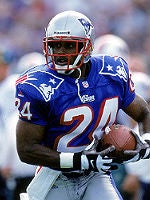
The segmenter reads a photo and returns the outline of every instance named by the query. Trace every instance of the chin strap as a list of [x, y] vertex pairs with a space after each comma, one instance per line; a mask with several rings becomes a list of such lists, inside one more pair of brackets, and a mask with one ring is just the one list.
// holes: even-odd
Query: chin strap
[[[78, 95], [81, 102], [84, 103], [84, 101], [81, 95], [80, 94], [80, 87], [79, 80], [81, 76], [81, 69], [79, 68], [75, 69], [79, 71], [79, 75], [77, 79], [76, 77], [75, 84], [77, 85]], [[58, 73], [65, 75], [69, 75], [74, 72], [74, 68], [73, 70], [67, 71], [61, 70], [57, 70]]]
[[65, 70], [57, 70], [57, 73], [65, 75], [69, 75], [74, 72], [74, 68], [73, 70], [68, 71], [70, 70], [67, 71]]
[[83, 101], [81, 94], [80, 96], [80, 89], [79, 80], [81, 76], [81, 69], [79, 68], [76, 69], [79, 71], [79, 76], [75, 81], [75, 82], [77, 86], [79, 99], [80, 99], [82, 103], [84, 103], [84, 99]]

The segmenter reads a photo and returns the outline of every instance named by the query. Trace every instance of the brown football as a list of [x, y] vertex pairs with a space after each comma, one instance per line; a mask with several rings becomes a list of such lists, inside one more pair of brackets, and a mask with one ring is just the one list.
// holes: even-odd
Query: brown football
[[136, 146], [136, 140], [133, 134], [131, 129], [123, 125], [117, 124], [118, 125], [113, 125], [105, 129], [105, 132], [102, 137], [100, 141], [99, 139], [99, 143], [96, 150], [99, 151], [101, 151], [113, 145], [115, 146], [115, 151], [112, 152], [108, 155], [111, 156], [116, 157], [120, 159], [122, 158], [125, 160], [130, 158], [128, 156], [128, 158], [123, 154], [124, 150], [135, 150]]

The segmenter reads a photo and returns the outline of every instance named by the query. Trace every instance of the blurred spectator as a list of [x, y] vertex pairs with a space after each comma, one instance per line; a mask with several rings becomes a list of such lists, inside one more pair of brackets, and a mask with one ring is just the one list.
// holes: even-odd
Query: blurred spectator
[[15, 135], [16, 129], [16, 123], [18, 118], [17, 116], [17, 112], [14, 112], [9, 118], [9, 125], [6, 130], [7, 132], [7, 138], [5, 144], [3, 158], [1, 161], [1, 172], [3, 176], [6, 180], [7, 186], [9, 190], [10, 194], [9, 195], [9, 200], [19, 200], [19, 194], [23, 192], [25, 192], [25, 190], [27, 186], [31, 181], [34, 175], [36, 169], [35, 166], [32, 166], [21, 162], [18, 156], [16, 149], [16, 139]]
[[[5, 80], [8, 75], [9, 71], [9, 63], [6, 57], [6, 56], [5, 52], [0, 50], [0, 88], [1, 86]], [[1, 106], [0, 104], [0, 150], [1, 154], [0, 158], [2, 158], [3, 154], [3, 150], [5, 143], [6, 139], [5, 128], [5, 122], [4, 118], [2, 114], [3, 104], [6, 102], [3, 101], [3, 97], [2, 95], [0, 99], [4, 102], [3, 103]], [[7, 196], [7, 192], [8, 192], [5, 179], [4, 178], [1, 173], [1, 166], [0, 168], [0, 200], [6, 200]]]
[[129, 66], [131, 71], [134, 72], [139, 72], [148, 73], [148, 69], [146, 60], [144, 56], [144, 55], [141, 54], [137, 52], [132, 52], [130, 55], [129, 62]]
[[0, 98], [0, 105], [2, 114], [5, 121], [7, 124], [7, 118], [14, 112], [15, 108], [14, 104], [15, 100], [15, 82], [18, 77], [19, 73], [20, 74], [29, 68], [39, 64], [39, 65], [45, 63], [45, 59], [44, 55], [38, 52], [31, 52], [24, 55], [19, 59], [17, 64], [16, 65], [15, 73], [11, 74], [5, 78], [5, 79], [1, 85], [0, 88], [0, 95], [4, 98]]
[[129, 48], [127, 43], [121, 38], [115, 35], [111, 34], [104, 34], [106, 35], [99, 36], [99, 37], [95, 39], [94, 48], [94, 49], [93, 53], [95, 54], [99, 53], [100, 54], [108, 54], [114, 56], [120, 56], [126, 60], [127, 62], [129, 59]]
[[4, 52], [0, 50], [0, 86], [3, 81], [4, 80], [6, 80], [4, 79], [8, 76], [9, 70], [9, 62], [7, 60], [6, 56]]
[[2, 177], [0, 173], [0, 199], [3, 200], [7, 200], [7, 193], [8, 195], [7, 190], [6, 183], [4, 177], [3, 179], [3, 175]]
[[[18, 156], [16, 148], [16, 125], [18, 118], [17, 112], [14, 103], [15, 105], [15, 82], [18, 77], [20, 73], [22, 73], [29, 68], [39, 64], [39, 65], [45, 63], [45, 57], [41, 54], [37, 52], [30, 52], [30, 53], [23, 55], [18, 61], [15, 74], [10, 74], [3, 82], [0, 87], [0, 94], [2, 98], [0, 100], [0, 106], [2, 107], [1, 112], [1, 116], [3, 116], [4, 120], [4, 127], [3, 132], [5, 135], [5, 140], [3, 140], [4, 145], [1, 151], [1, 154], [0, 167], [3, 180], [6, 180], [7, 187], [9, 191], [9, 194], [7, 191], [7, 200], [19, 200], [19, 194], [26, 191], [25, 190], [25, 189], [32, 179], [34, 175], [35, 169], [35, 167], [26, 164], [21, 162]], [[0, 200], [4, 200], [1, 197]]]
[[22, 56], [19, 60], [17, 64], [16, 71], [19, 75], [20, 74], [29, 68], [34, 66], [38, 64], [40, 65], [45, 63], [46, 62], [45, 60], [45, 56], [42, 54], [38, 52], [32, 52], [28, 53]]

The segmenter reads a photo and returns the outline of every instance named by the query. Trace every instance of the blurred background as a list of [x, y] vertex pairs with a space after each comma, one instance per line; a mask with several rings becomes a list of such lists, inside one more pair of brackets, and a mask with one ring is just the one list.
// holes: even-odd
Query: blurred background
[[64, 0], [66, 1], [58, 0], [0, 0], [0, 45], [1, 43], [0, 51], [7, 53], [7, 59], [11, 66], [11, 71], [15, 71], [16, 63], [21, 56], [32, 51], [37, 51], [42, 53], [42, 40], [45, 33], [44, 29], [47, 25], [50, 19], [56, 14], [61, 11], [70, 9], [75, 10], [81, 12], [89, 17], [92, 21], [95, 27], [96, 37], [105, 34], [111, 33], [119, 36], [126, 41], [130, 48], [131, 52], [134, 52], [134, 55], [141, 54], [147, 63], [148, 73], [150, 73], [150, 0], [126, 0], [122, 1], [118, 0], [91, 0], [74, 0], [76, 1]]
[[[19, 74], [28, 68], [34, 65], [41, 64], [45, 61], [42, 48], [43, 48], [42, 40], [45, 35], [45, 29], [52, 17], [61, 12], [67, 10], [74, 10], [85, 14], [92, 22], [95, 28], [96, 38], [111, 34], [120, 37], [125, 42], [128, 49], [128, 59], [129, 67], [132, 72], [138, 72], [138, 79], [143, 79], [149, 87], [143, 86], [142, 91], [146, 91], [148, 94], [148, 99], [150, 99], [150, 0], [85, 0], [28, 0], [0, 0], [0, 84], [0, 168], [0, 200], [19, 200], [19, 193], [24, 191], [34, 175], [35, 167], [22, 163], [19, 159], [16, 151], [15, 134], [15, 128], [17, 120], [15, 106], [14, 107], [15, 87], [15, 81]], [[143, 168], [144, 184], [138, 176], [138, 174], [133, 174], [125, 180], [125, 184], [122, 179], [126, 178], [127, 170], [123, 168], [114, 175], [118, 188], [125, 197], [125, 200], [149, 200], [150, 198], [149, 192], [150, 184], [150, 174], [147, 175], [145, 168]], [[113, 43], [113, 52], [118, 52], [121, 56], [124, 53]], [[147, 198], [142, 198], [143, 191], [146, 191], [148, 195]], [[148, 75], [147, 79], [141, 74]], [[144, 186], [144, 190], [141, 185], [141, 181]], [[117, 43], [122, 45], [122, 42]], [[141, 165], [145, 166], [145, 163]], [[145, 99], [149, 102], [150, 100]]]

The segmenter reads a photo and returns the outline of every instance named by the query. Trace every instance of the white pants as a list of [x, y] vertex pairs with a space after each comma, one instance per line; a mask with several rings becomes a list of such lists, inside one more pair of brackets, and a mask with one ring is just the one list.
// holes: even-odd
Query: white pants
[[49, 192], [48, 193], [45, 200], [94, 200], [105, 200], [103, 199], [110, 200], [122, 200], [122, 198], [117, 189], [111, 176], [107, 175], [101, 175], [98, 173], [91, 172], [89, 175], [85, 175], [75, 178], [68, 178], [64, 175], [62, 174], [59, 176]]

